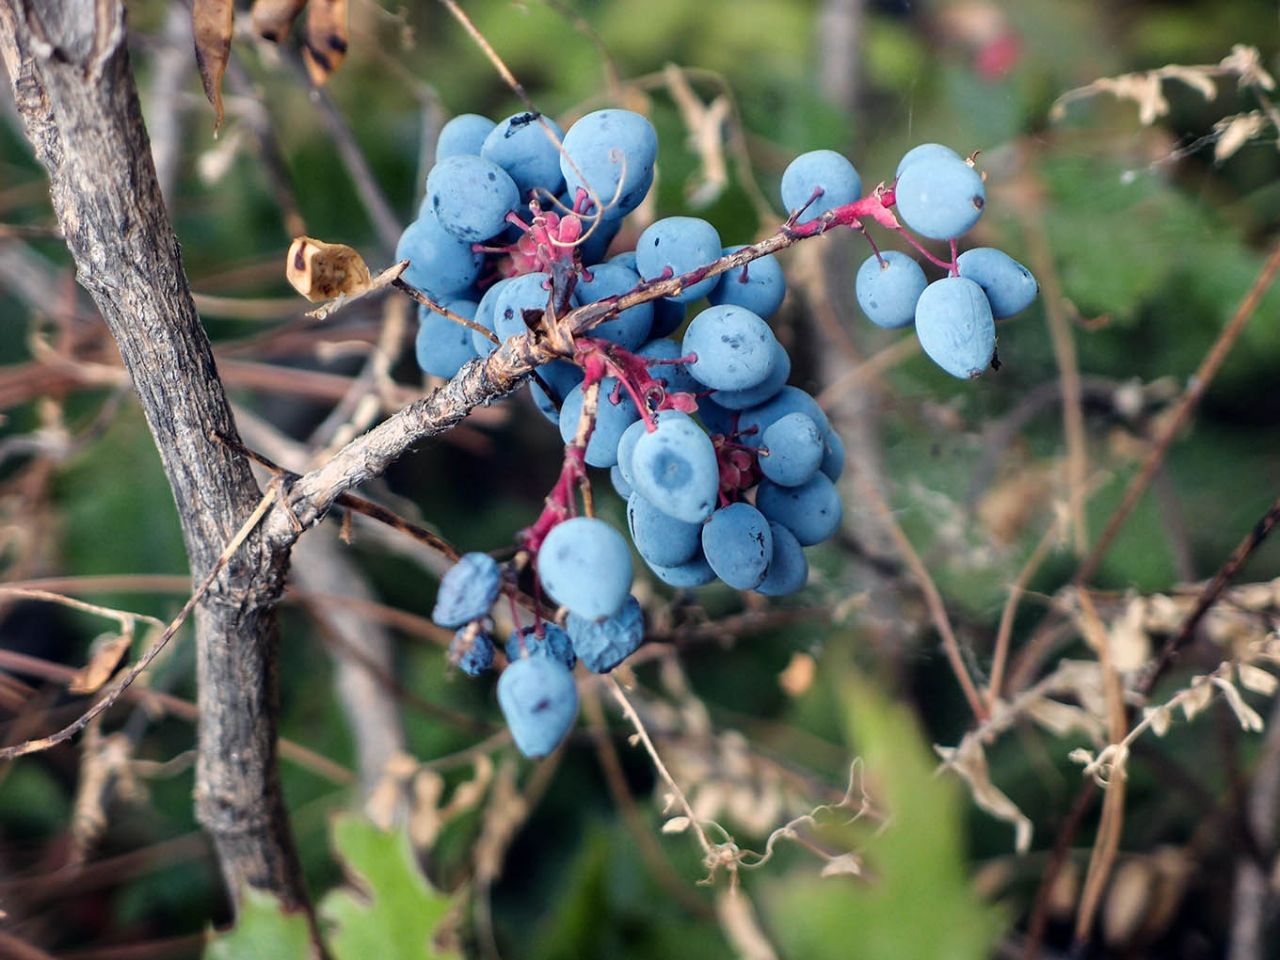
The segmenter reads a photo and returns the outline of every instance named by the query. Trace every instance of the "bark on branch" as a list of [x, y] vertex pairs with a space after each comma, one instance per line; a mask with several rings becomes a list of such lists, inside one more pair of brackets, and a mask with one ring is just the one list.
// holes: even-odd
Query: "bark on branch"
[[[177, 504], [193, 579], [200, 582], [262, 496], [245, 460], [212, 437], [235, 436], [234, 424], [181, 262], [179, 248], [160, 193], [127, 50], [124, 6], [121, 0], [0, 0], [0, 51], [28, 137], [50, 177], [53, 208], [75, 262], [80, 283], [91, 293], [119, 348], [144, 410]], [[225, 879], [234, 896], [247, 885], [271, 891], [293, 907], [307, 905], [276, 772], [276, 606], [287, 567], [288, 551], [273, 551], [263, 536], [253, 535], [226, 568], [196, 610], [200, 724], [196, 798], [197, 816], [214, 840]]]

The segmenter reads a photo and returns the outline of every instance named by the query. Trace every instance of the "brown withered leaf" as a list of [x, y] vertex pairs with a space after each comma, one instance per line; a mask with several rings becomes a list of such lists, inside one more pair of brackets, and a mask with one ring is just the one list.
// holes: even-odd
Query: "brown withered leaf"
[[292, 286], [311, 302], [320, 302], [342, 297], [354, 297], [366, 292], [372, 283], [370, 271], [358, 252], [345, 244], [332, 244], [304, 236], [294, 239], [287, 256], [286, 276]]
[[222, 78], [229, 60], [234, 18], [234, 6], [232, 0], [194, 0], [192, 9], [194, 40], [198, 68], [206, 96], [215, 109], [215, 135], [221, 125], [224, 115], [221, 91]]
[[295, 20], [306, 5], [307, 0], [255, 0], [251, 9], [251, 18], [254, 30], [261, 38], [278, 44], [286, 38]]
[[348, 19], [347, 0], [310, 0], [303, 42], [303, 54], [313, 85], [322, 86], [345, 58], [348, 47]]
[[110, 678], [120, 664], [131, 645], [133, 637], [128, 633], [119, 635], [105, 634], [94, 640], [90, 648], [90, 657], [88, 663], [74, 674], [68, 684], [67, 690], [74, 694], [91, 694], [97, 692]]

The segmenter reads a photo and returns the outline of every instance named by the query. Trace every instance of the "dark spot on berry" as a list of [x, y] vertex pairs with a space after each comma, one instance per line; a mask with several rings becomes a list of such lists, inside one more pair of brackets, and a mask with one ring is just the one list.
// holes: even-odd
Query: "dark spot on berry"
[[490, 170], [487, 175], [487, 179], [491, 182], [496, 182], [496, 174]]
[[331, 34], [328, 39], [328, 44], [331, 49], [343, 54], [347, 53], [348, 45], [345, 39], [335, 34]]

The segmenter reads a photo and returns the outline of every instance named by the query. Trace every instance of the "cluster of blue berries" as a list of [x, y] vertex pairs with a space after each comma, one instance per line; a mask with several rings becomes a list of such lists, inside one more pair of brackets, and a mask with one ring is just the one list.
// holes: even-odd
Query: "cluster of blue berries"
[[930, 284], [917, 260], [901, 252], [876, 250], [859, 268], [855, 282], [856, 297], [863, 312], [875, 324], [889, 329], [914, 325], [923, 350], [941, 369], [962, 380], [979, 376], [992, 365], [996, 355], [995, 320], [1012, 316], [1029, 306], [1037, 297], [1038, 285], [1029, 270], [1003, 252], [993, 248], [973, 248], [955, 257], [955, 241], [975, 226], [986, 205], [984, 181], [969, 163], [945, 145], [929, 143], [912, 148], [900, 161], [893, 190], [896, 213], [908, 227], [927, 238], [951, 242], [952, 261], [941, 261], [922, 249], [927, 258], [948, 273]]
[[[643, 201], [653, 182], [658, 138], [647, 118], [610, 108], [585, 115], [565, 132], [545, 117], [523, 113], [498, 122], [466, 114], [444, 126], [419, 217], [403, 234], [397, 257], [411, 261], [404, 279], [479, 328], [471, 330], [423, 308], [416, 353], [424, 371], [446, 378], [506, 340], [582, 305], [611, 302], [657, 281], [681, 278], [675, 293], [638, 302], [577, 336], [573, 353], [540, 368], [529, 389], [537, 408], [558, 427], [567, 449], [563, 471], [538, 520], [520, 534], [518, 559], [505, 569], [485, 554], [466, 554], [443, 578], [433, 618], [456, 632], [449, 655], [463, 672], [476, 676], [492, 667], [496, 654], [490, 611], [505, 583], [513, 598], [519, 571], [533, 569], [533, 626], [517, 625], [504, 646], [508, 664], [498, 682], [498, 700], [518, 748], [531, 758], [549, 754], [573, 726], [578, 703], [572, 672], [578, 660], [597, 674], [611, 671], [639, 647], [644, 637], [643, 616], [632, 590], [632, 546], [659, 580], [682, 589], [719, 581], [775, 597], [799, 591], [809, 576], [805, 548], [834, 536], [843, 516], [836, 484], [844, 465], [844, 447], [815, 398], [788, 383], [792, 363], [767, 322], [786, 297], [784, 273], [772, 253], [717, 273], [708, 269], [743, 247], [724, 246], [714, 225], [692, 216], [660, 219], [643, 230], [634, 249], [606, 256], [624, 218]], [[1035, 295], [1035, 280], [997, 250], [972, 250], [945, 263], [916, 246], [952, 276], [929, 285], [916, 261], [898, 252], [874, 253], [857, 274], [856, 291], [863, 310], [880, 326], [916, 325], [926, 352], [956, 376], [974, 376], [990, 365], [995, 349], [993, 318], [1021, 310]], [[908, 226], [929, 238], [952, 240], [973, 227], [986, 199], [981, 178], [966, 161], [943, 146], [925, 145], [904, 158], [896, 185], [862, 198], [860, 177], [847, 158], [826, 149], [800, 155], [785, 171], [780, 190], [794, 237], [872, 219], [911, 238], [890, 210], [894, 207]], [[588, 466], [609, 469], [613, 486], [626, 501], [631, 544], [603, 519], [578, 515], [576, 496]], [[558, 623], [540, 609], [545, 599], [563, 611]], [[709, 304], [687, 319], [687, 306], [705, 299]]]

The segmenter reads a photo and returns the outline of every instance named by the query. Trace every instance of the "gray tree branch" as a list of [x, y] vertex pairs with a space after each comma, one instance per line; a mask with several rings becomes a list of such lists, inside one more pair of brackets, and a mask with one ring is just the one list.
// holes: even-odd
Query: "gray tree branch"
[[[205, 332], [197, 316], [157, 179], [127, 50], [124, 3], [117, 0], [0, 0], [0, 52], [28, 138], [50, 177], [53, 208], [75, 262], [80, 283], [90, 292], [119, 348], [149, 424], [177, 504], [193, 579], [202, 581], [225, 546], [262, 497], [245, 459], [212, 438], [236, 434]], [[234, 896], [248, 886], [269, 890], [292, 907], [307, 905], [276, 772], [276, 603], [282, 588], [289, 553], [271, 550], [262, 536], [251, 536], [196, 609], [200, 721], [196, 797], [197, 816], [214, 840], [226, 883]]]

